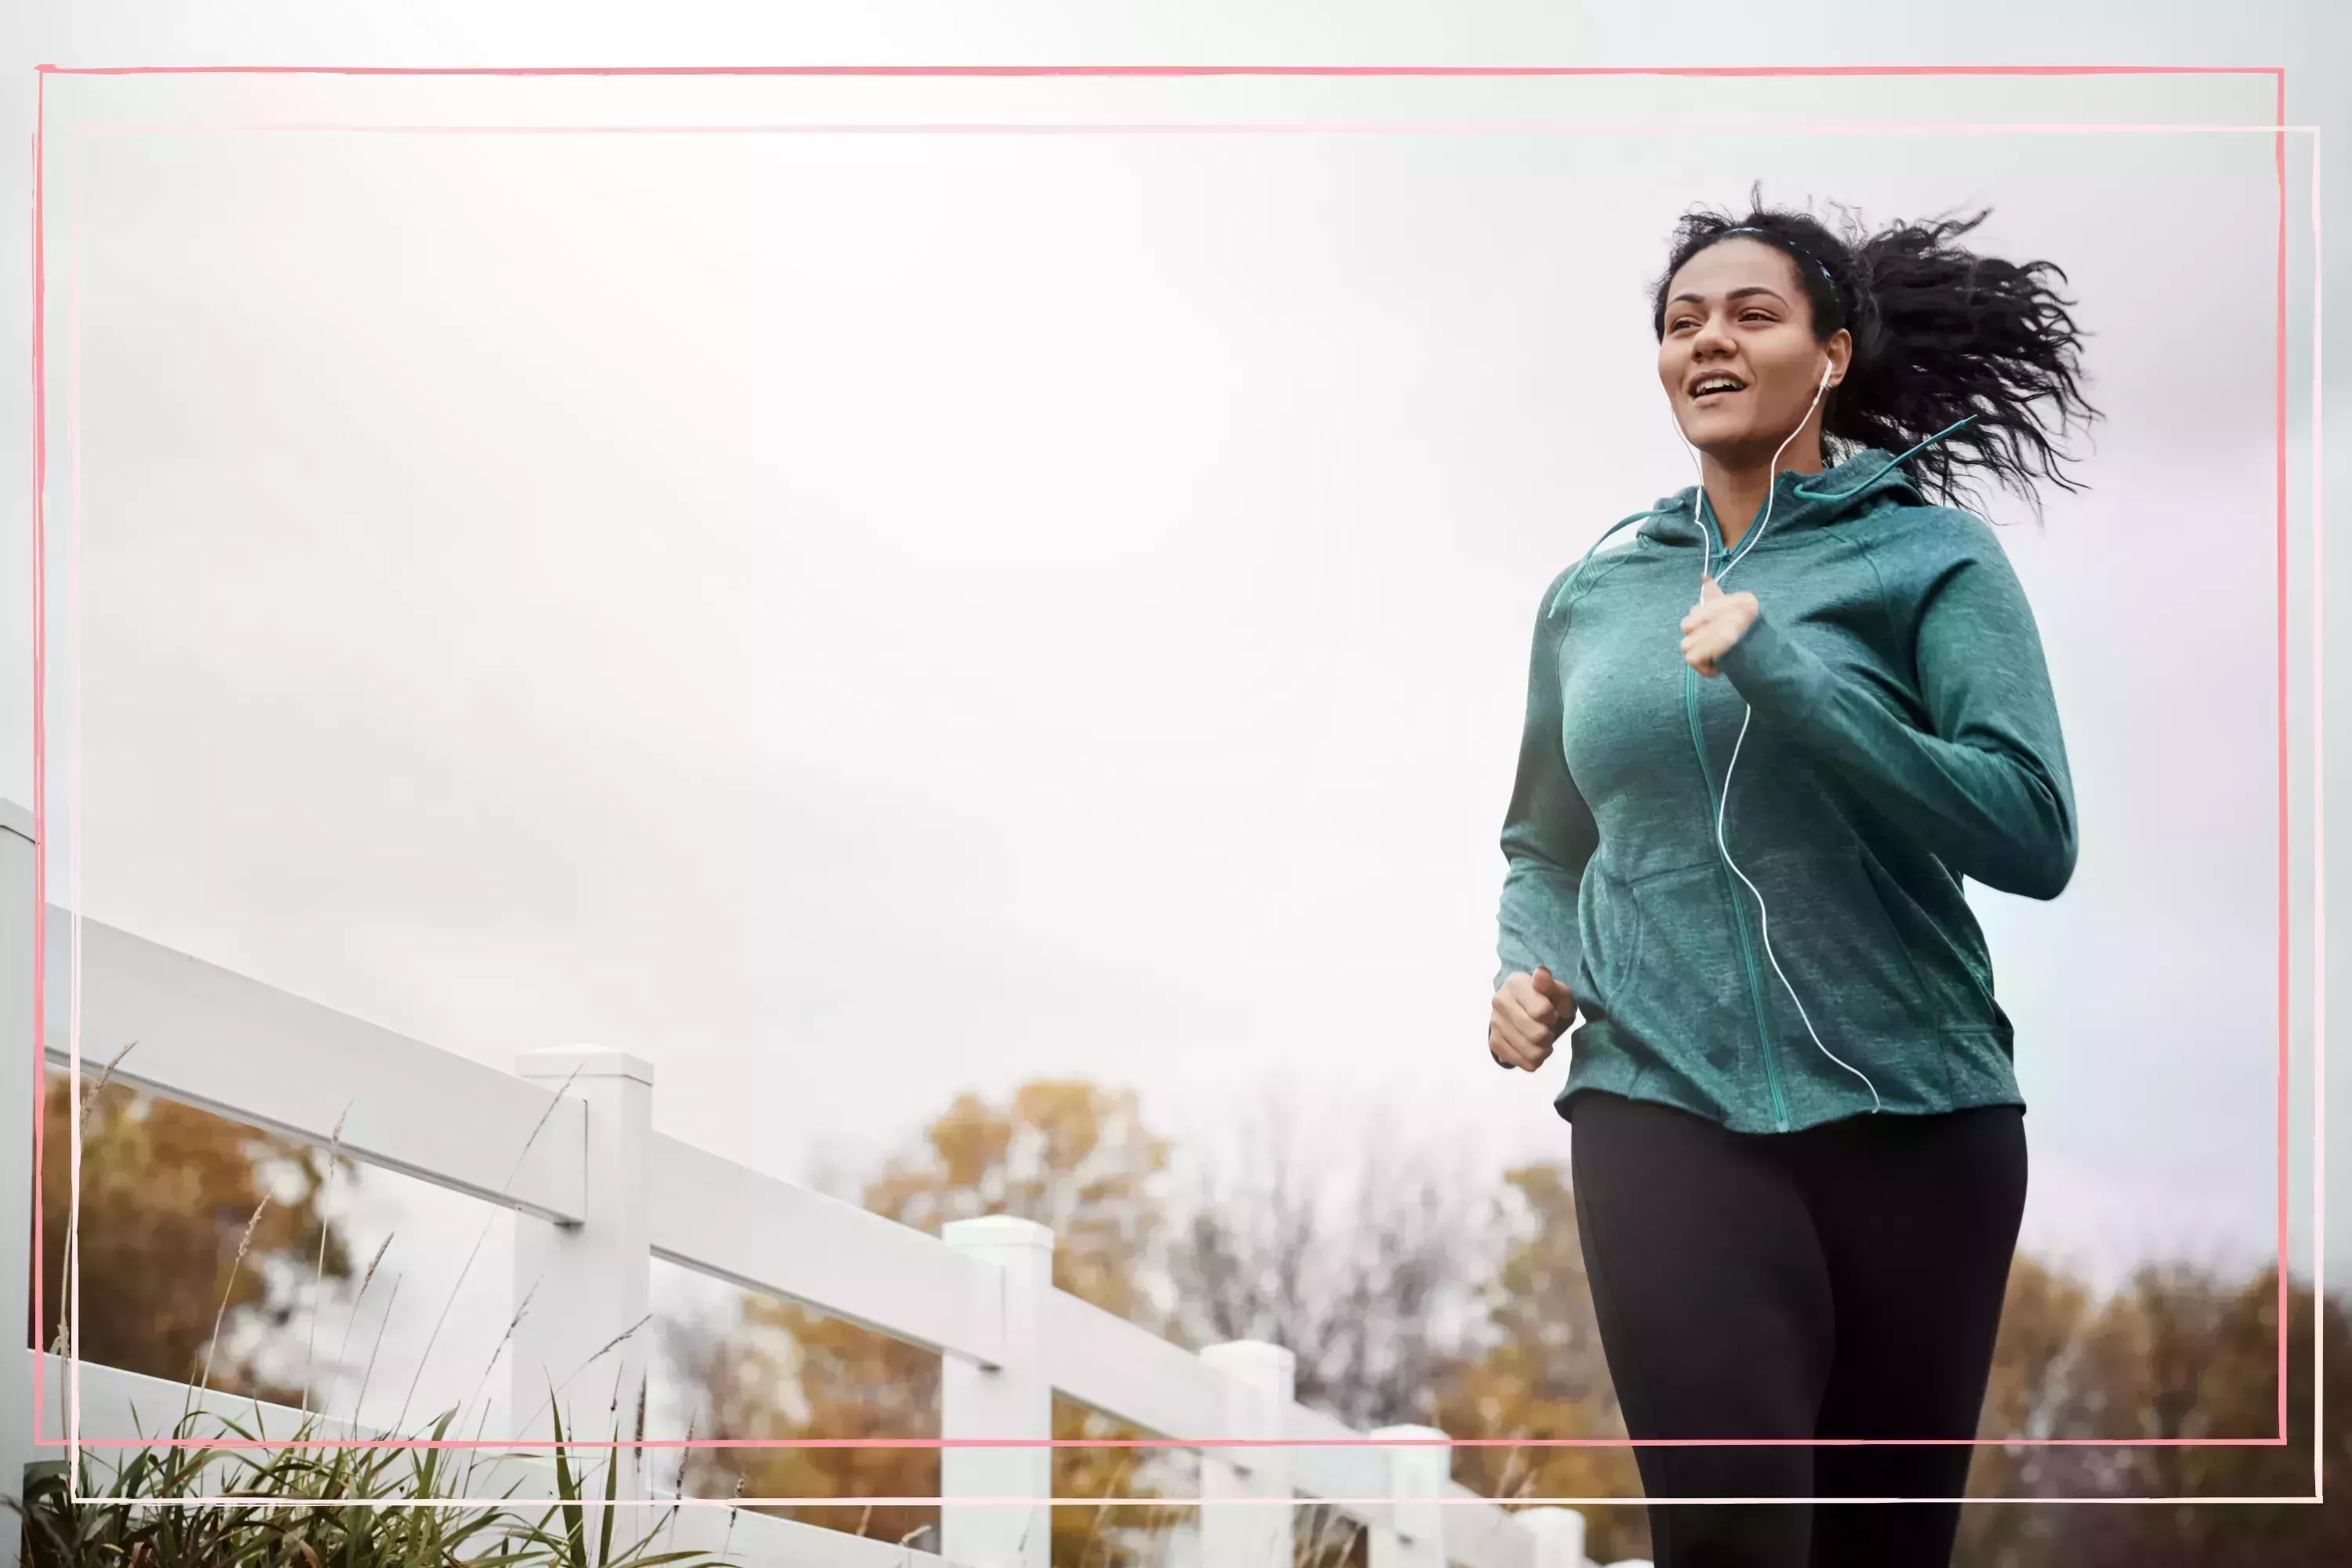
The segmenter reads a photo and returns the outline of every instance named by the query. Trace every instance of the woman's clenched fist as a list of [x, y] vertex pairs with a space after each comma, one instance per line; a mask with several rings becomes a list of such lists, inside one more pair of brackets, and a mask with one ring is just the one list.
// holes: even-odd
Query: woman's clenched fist
[[1532, 1071], [1541, 1067], [1552, 1052], [1555, 1042], [1573, 1020], [1576, 1006], [1570, 990], [1541, 965], [1531, 973], [1515, 973], [1507, 976], [1493, 996], [1490, 1012], [1489, 1049], [1495, 1060], [1503, 1067]]

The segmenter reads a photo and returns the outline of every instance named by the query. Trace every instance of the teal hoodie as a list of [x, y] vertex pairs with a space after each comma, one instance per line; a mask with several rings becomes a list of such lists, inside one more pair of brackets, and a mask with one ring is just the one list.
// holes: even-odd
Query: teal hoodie
[[[1544, 965], [1573, 993], [1580, 1016], [1559, 1110], [1594, 1089], [1676, 1106], [1740, 1131], [1788, 1131], [1872, 1110], [1916, 1114], [2021, 1101], [2012, 1069], [2012, 1033], [1962, 880], [2039, 900], [2057, 897], [2077, 856], [2073, 793], [2046, 665], [2030, 607], [1993, 530], [1971, 513], [1929, 504], [1893, 458], [1868, 448], [1819, 475], [1779, 474], [1765, 531], [1742, 537], [1725, 590], [1756, 594], [1761, 613], [1708, 679], [1684, 663], [1679, 624], [1697, 600], [1705, 563], [1727, 559], [1696, 521], [1696, 486], [1616, 525], [1642, 524], [1630, 545], [1589, 556], [1551, 582], [1538, 616], [1517, 773], [1501, 840], [1507, 864], [1498, 921], [1501, 976]], [[1738, 743], [1719, 848], [1717, 812]]]

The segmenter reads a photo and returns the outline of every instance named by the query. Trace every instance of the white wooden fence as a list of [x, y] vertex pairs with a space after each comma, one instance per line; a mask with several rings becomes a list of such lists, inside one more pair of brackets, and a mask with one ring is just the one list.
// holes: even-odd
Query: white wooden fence
[[[1047, 1439], [1055, 1394], [1165, 1437], [1286, 1439], [1294, 1447], [1204, 1448], [1195, 1553], [1203, 1568], [1289, 1568], [1295, 1510], [1265, 1499], [1324, 1500], [1367, 1529], [1372, 1568], [1585, 1568], [1582, 1518], [1566, 1508], [1506, 1511], [1452, 1482], [1442, 1433], [1405, 1426], [1369, 1435], [1421, 1442], [1385, 1447], [1294, 1400], [1290, 1352], [1265, 1343], [1222, 1344], [1194, 1355], [1051, 1286], [1052, 1233], [1006, 1216], [956, 1222], [937, 1238], [651, 1131], [652, 1068], [637, 1058], [608, 1050], [531, 1051], [509, 1075], [86, 919], [79, 929], [81, 1039], [100, 1060], [136, 1040], [115, 1077], [139, 1089], [318, 1145], [335, 1134], [350, 1157], [516, 1210], [516, 1295], [532, 1294], [513, 1346], [513, 1409], [541, 1408], [551, 1379], [574, 1409], [633, 1408], [645, 1375], [644, 1333], [595, 1356], [645, 1318], [653, 1258], [935, 1349], [942, 1358], [943, 1438]], [[1050, 1497], [1050, 1448], [992, 1446], [943, 1450], [940, 1553], [929, 1555], [837, 1531], [707, 1506], [678, 1510], [678, 1544], [726, 1548], [736, 1563], [814, 1568], [1045, 1568], [1045, 1509], [976, 1500]], [[7, 1020], [0, 1047], [28, 1049], [33, 827], [23, 808], [0, 801], [0, 924]], [[150, 1436], [181, 1408], [178, 1386], [87, 1364], [79, 1370], [83, 1438], [131, 1438], [134, 1404]], [[71, 923], [55, 905], [47, 920], [45, 1047], [51, 1063], [66, 1061]], [[32, 1075], [0, 1062], [0, 1129], [29, 1129]], [[64, 1368], [50, 1361], [46, 1426], [56, 1433]], [[26, 1435], [12, 1426], [0, 1446], [0, 1466], [19, 1463]], [[0, 1142], [0, 1170], [26, 1172], [30, 1150]], [[625, 1468], [624, 1497], [653, 1497], [645, 1476]], [[295, 1412], [276, 1412], [268, 1431], [290, 1431]], [[21, 1188], [0, 1213], [26, 1215]], [[26, 1289], [22, 1265], [0, 1289]], [[547, 1436], [536, 1417], [517, 1436]]]

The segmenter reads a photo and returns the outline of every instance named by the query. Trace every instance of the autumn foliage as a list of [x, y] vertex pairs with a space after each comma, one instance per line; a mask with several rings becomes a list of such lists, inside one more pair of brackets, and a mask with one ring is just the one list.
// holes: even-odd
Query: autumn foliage
[[[291, 1405], [301, 1401], [300, 1387], [264, 1377], [257, 1363], [271, 1336], [289, 1330], [301, 1305], [289, 1280], [341, 1282], [352, 1272], [344, 1241], [325, 1224], [319, 1204], [330, 1166], [326, 1152], [263, 1134], [194, 1108], [142, 1094], [87, 1073], [79, 1175], [80, 1358], [175, 1381], [199, 1381], [209, 1366], [211, 1386]], [[52, 1072], [46, 1088], [41, 1176], [43, 1345], [51, 1348], [68, 1320], [65, 1264], [72, 1215], [74, 1105], [68, 1076]], [[216, 1321], [226, 1344], [213, 1345]]]

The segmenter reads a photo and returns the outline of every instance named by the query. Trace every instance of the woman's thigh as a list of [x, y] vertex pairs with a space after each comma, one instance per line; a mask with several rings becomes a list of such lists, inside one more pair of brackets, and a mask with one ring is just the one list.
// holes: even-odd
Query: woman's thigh
[[[2026, 1150], [2020, 1111], [2003, 1106], [1930, 1117], [1860, 1119], [1809, 1133], [1801, 1163], [1832, 1279], [1837, 1315], [1836, 1346], [1821, 1415], [1821, 1436], [1861, 1439], [1948, 1439], [1956, 1446], [1823, 1447], [1816, 1460], [1817, 1496], [1957, 1498], [1965, 1487], [1977, 1430], [2026, 1191]], [[1932, 1563], [1947, 1561], [1959, 1510], [1955, 1501], [1910, 1507], [1878, 1504], [1818, 1510], [1815, 1528], [1828, 1563], [1885, 1559]]]
[[1674, 1109], [1590, 1093], [1572, 1105], [1571, 1170], [1580, 1239], [1607, 1362], [1630, 1434], [1637, 1439], [1727, 1439], [1744, 1446], [1637, 1447], [1660, 1568], [1685, 1562], [1798, 1565], [1806, 1562], [1810, 1510], [1800, 1505], [1660, 1507], [1676, 1498], [1802, 1498], [1813, 1493], [1811, 1439], [1833, 1357], [1832, 1284], [1802, 1187], [1772, 1142], [1738, 1133]]

